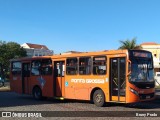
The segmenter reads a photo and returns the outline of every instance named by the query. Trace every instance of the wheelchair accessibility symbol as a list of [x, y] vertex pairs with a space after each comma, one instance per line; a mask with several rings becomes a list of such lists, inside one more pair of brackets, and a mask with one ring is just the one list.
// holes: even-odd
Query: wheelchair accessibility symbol
[[68, 86], [68, 82], [65, 82], [65, 86], [67, 87]]

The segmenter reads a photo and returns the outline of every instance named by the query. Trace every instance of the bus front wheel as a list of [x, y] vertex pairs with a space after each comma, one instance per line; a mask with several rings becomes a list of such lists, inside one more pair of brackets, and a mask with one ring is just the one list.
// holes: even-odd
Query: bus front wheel
[[38, 100], [42, 99], [42, 92], [40, 88], [39, 87], [35, 87], [33, 90], [33, 97]]
[[93, 95], [93, 101], [96, 106], [100, 107], [104, 106], [105, 102], [105, 97], [103, 91], [99, 89], [100, 90], [96, 90]]

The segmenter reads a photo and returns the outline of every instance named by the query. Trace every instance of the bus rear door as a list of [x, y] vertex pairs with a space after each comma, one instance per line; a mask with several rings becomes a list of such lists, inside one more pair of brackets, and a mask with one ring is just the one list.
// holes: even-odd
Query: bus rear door
[[29, 94], [29, 84], [30, 70], [30, 62], [24, 62], [26, 63], [22, 63], [22, 93], [25, 94]]
[[65, 81], [64, 77], [65, 73], [64, 75], [64, 69], [65, 61], [55, 61], [54, 64], [54, 80], [53, 84], [55, 85], [53, 85], [54, 89], [53, 87], [54, 91], [54, 96], [57, 97], [63, 97], [64, 95], [64, 85]]
[[125, 90], [126, 88], [126, 76], [125, 78], [126, 74], [126, 59], [124, 55], [124, 57], [122, 56], [120, 57], [110, 57], [110, 67], [109, 65], [110, 71], [110, 78], [109, 76], [110, 84], [110, 101], [121, 102], [125, 102], [126, 94]]

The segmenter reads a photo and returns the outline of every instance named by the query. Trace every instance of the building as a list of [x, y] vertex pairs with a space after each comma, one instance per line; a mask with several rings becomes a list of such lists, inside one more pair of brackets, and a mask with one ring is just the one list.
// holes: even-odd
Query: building
[[75, 53], [81, 53], [83, 52], [75, 51], [68, 51], [61, 54], [64, 55]]
[[25, 43], [20, 46], [23, 47], [27, 52], [27, 56], [29, 57], [36, 56], [40, 56], [53, 55], [53, 51], [48, 49], [45, 45], [33, 44], [29, 43]]
[[142, 43], [141, 46], [143, 50], [146, 50], [152, 52], [154, 64], [154, 71], [156, 72], [160, 72], [160, 44], [158, 44], [154, 42], [145, 42], [147, 43]]

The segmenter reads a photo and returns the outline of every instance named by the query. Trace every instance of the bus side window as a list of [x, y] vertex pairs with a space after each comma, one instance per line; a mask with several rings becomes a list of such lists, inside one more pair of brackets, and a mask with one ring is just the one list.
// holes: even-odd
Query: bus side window
[[13, 75], [20, 75], [21, 74], [21, 70], [22, 66], [21, 68], [21, 62], [19, 62], [15, 61], [17, 62], [12, 62], [12, 64], [11, 71]]
[[78, 66], [77, 62], [78, 62], [77, 58], [69, 58], [67, 59], [66, 68], [66, 74], [69, 75], [76, 75], [77, 73], [77, 64]]
[[79, 58], [79, 74], [82, 75], [87, 75], [91, 74], [91, 57], [82, 57], [84, 58]]
[[42, 60], [41, 69], [41, 74], [44, 75], [51, 75], [52, 73], [52, 63], [51, 59], [44, 59]]
[[41, 61], [39, 60], [34, 60], [33, 62], [32, 60], [31, 73], [33, 75], [40, 75], [40, 73]]
[[94, 57], [93, 60], [93, 74], [96, 75], [105, 75], [106, 73], [107, 66], [106, 63], [106, 57], [104, 56], [100, 56], [98, 57]]

